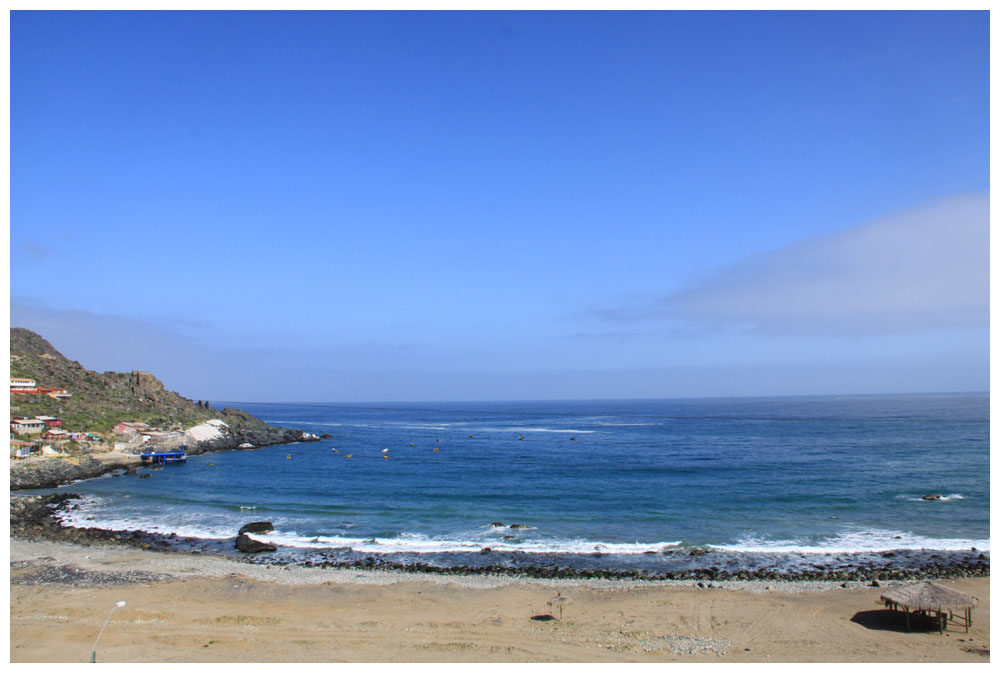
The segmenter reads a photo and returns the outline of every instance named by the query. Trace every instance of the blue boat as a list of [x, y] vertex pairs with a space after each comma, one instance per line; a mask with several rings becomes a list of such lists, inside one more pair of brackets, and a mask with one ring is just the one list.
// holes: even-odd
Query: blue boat
[[186, 463], [186, 450], [183, 444], [179, 449], [170, 451], [154, 452], [141, 454], [141, 459], [144, 464]]

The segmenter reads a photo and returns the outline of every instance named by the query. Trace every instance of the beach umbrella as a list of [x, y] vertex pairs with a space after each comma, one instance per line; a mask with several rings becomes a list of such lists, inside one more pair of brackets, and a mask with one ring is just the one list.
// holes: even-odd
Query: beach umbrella
[[561, 592], [557, 592], [557, 595], [549, 600], [547, 604], [550, 608], [558, 606], [560, 614], [559, 616], [560, 622], [562, 619], [564, 606], [569, 604], [573, 601], [570, 597], [561, 595]]
[[910, 624], [909, 616], [911, 612], [922, 613], [935, 613], [940, 633], [944, 630], [947, 621], [954, 619], [953, 612], [963, 611], [966, 631], [971, 624], [971, 610], [978, 605], [978, 599], [962, 592], [926, 581], [918, 583], [895, 587], [884, 592], [881, 596], [882, 601], [893, 610], [901, 609], [905, 612], [908, 631]]

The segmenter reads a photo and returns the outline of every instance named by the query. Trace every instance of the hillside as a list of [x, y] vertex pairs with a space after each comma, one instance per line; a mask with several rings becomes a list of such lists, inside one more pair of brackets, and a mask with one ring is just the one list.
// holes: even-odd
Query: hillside
[[87, 446], [73, 442], [59, 442], [68, 458], [37, 461], [10, 461], [10, 490], [49, 488], [78, 479], [91, 478], [123, 468], [132, 469], [139, 456], [108, 453], [114, 440], [113, 427], [121, 421], [143, 421], [164, 430], [184, 430], [210, 419], [221, 419], [228, 425], [201, 441], [185, 440], [189, 455], [219, 450], [250, 449], [271, 445], [318, 440], [315, 436], [302, 431], [271, 426], [243, 411], [234, 409], [215, 410], [167, 390], [153, 374], [137, 371], [127, 373], [109, 372], [100, 373], [86, 369], [78, 362], [68, 360], [40, 335], [23, 328], [11, 328], [10, 367], [12, 377], [33, 379], [39, 387], [64, 388], [73, 396], [59, 399], [36, 395], [10, 394], [11, 413], [30, 417], [42, 415], [60, 418], [66, 431], [98, 433], [104, 441]]
[[[237, 433], [266, 433], [278, 430], [240, 410], [206, 408], [169, 390], [152, 374], [140, 371], [99, 373], [85, 368], [78, 362], [67, 359], [40, 335], [23, 328], [10, 328], [10, 376], [34, 379], [39, 386], [66, 388], [72, 397], [65, 399], [54, 399], [42, 396], [24, 395], [11, 395], [12, 412], [28, 416], [49, 415], [63, 419], [65, 427], [73, 431], [87, 431], [105, 435], [120, 421], [143, 421], [163, 429], [184, 429], [203, 421], [215, 418], [222, 419]], [[253, 444], [275, 443], [266, 441]]]

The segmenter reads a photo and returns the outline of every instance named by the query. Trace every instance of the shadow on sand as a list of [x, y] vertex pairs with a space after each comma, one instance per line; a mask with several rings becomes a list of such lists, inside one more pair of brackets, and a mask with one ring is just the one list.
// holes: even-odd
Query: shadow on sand
[[546, 614], [544, 615], [536, 615], [531, 617], [530, 620], [537, 621], [546, 622], [555, 620], [554, 616], [550, 614]]
[[[850, 620], [870, 630], [885, 631], [891, 631], [904, 633], [908, 632], [904, 613], [887, 609], [859, 611]], [[931, 617], [910, 613], [910, 627], [909, 632], [917, 633], [938, 632], [937, 622]]]

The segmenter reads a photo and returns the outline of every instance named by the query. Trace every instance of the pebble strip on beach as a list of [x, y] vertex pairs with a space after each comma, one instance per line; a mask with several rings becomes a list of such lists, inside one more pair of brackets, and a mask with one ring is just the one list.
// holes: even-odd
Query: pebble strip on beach
[[[517, 576], [471, 575], [451, 575], [383, 570], [363, 570], [339, 568], [310, 568], [294, 566], [273, 566], [245, 563], [227, 557], [141, 550], [112, 546], [86, 546], [70, 543], [11, 539], [11, 582], [23, 584], [50, 583], [75, 583], [102, 586], [209, 577], [241, 578], [284, 585], [303, 585], [332, 583], [385, 585], [403, 582], [421, 581], [475, 588], [492, 588], [517, 584], [528, 584], [554, 587], [583, 586], [596, 589], [607, 588], [670, 586], [695, 588], [702, 584], [705, 590], [736, 590], [764, 593], [776, 592], [793, 593], [870, 588], [868, 582], [732, 580], [707, 583], [685, 580], [583, 579], [545, 579]], [[128, 571], [108, 572], [111, 565], [127, 566]], [[886, 582], [883, 586], [892, 586], [903, 582]]]

